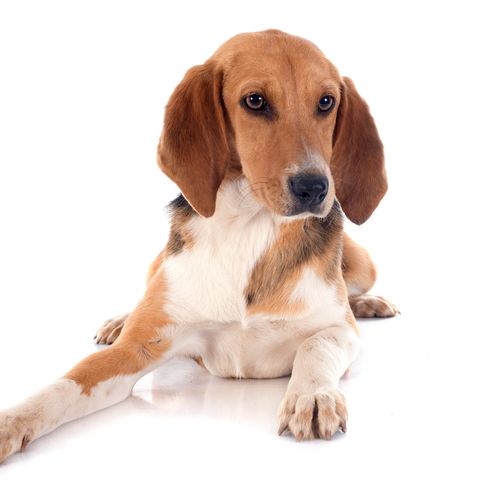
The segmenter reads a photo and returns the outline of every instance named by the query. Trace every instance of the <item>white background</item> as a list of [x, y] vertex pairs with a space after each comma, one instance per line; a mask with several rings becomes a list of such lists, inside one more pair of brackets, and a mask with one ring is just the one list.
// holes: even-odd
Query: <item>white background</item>
[[168, 226], [164, 206], [178, 191], [157, 169], [155, 155], [166, 100], [186, 69], [205, 60], [225, 40], [236, 33], [275, 27], [313, 40], [345, 75], [351, 76], [370, 105], [385, 145], [390, 191], [372, 218], [360, 228], [349, 226], [353, 236], [369, 248], [380, 269], [376, 291], [392, 299], [403, 313], [395, 320], [362, 322], [363, 350], [344, 385], [351, 418], [348, 433], [329, 442], [296, 443], [290, 438], [277, 438], [275, 412], [288, 380], [236, 381], [215, 379], [188, 364], [172, 363], [140, 381], [132, 398], [116, 407], [64, 427], [34, 443], [25, 454], [14, 456], [0, 467], [1, 489], [27, 488], [33, 485], [54, 488], [152, 487], [173, 488], [356, 488], [489, 488], [488, 460], [489, 423], [488, 216], [489, 117], [488, 24], [482, 2], [270, 2], [249, 0], [245, 2], [44, 2], [1, 1], [0, 15], [0, 407], [11, 405], [64, 373], [81, 358], [93, 351], [92, 336], [102, 320], [131, 309], [143, 292], [147, 266], [164, 245]]

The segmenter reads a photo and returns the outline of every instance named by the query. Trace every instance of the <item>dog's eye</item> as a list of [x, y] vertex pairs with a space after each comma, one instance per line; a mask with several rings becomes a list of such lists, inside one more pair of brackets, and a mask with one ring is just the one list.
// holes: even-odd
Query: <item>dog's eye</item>
[[330, 111], [333, 107], [335, 102], [334, 98], [328, 95], [323, 95], [319, 101], [318, 108], [319, 111], [323, 113]]
[[257, 93], [252, 93], [245, 97], [244, 100], [245, 103], [248, 108], [255, 111], [259, 110], [264, 109], [264, 108], [266, 104], [265, 98], [261, 95]]

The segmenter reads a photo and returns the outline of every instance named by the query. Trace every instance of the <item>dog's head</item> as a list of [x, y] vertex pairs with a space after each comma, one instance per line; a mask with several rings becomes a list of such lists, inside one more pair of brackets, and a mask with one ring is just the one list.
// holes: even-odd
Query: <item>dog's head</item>
[[277, 31], [238, 35], [227, 42], [204, 64], [191, 68], [177, 87], [167, 105], [163, 131], [158, 150], [159, 165], [170, 178], [175, 181], [190, 204], [202, 216], [209, 217], [214, 213], [217, 191], [225, 176], [241, 172], [246, 178], [255, 198], [277, 215], [290, 217], [311, 215], [326, 216], [336, 195], [350, 221], [360, 224], [365, 221], [377, 206], [387, 189], [382, 145], [368, 107], [359, 95], [350, 79], [340, 77], [337, 70], [311, 42]]

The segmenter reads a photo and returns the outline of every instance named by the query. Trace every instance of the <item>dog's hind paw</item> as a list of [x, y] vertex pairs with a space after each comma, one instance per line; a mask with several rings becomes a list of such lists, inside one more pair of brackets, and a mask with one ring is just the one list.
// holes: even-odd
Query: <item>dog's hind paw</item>
[[117, 339], [121, 332], [124, 326], [124, 324], [129, 314], [127, 314], [118, 316], [106, 321], [99, 329], [94, 337], [95, 344], [105, 344], [110, 345]]
[[393, 317], [400, 313], [396, 306], [387, 300], [379, 296], [375, 296], [366, 294], [355, 296], [349, 297], [349, 302], [353, 313], [356, 318], [371, 318], [375, 317], [384, 318]]

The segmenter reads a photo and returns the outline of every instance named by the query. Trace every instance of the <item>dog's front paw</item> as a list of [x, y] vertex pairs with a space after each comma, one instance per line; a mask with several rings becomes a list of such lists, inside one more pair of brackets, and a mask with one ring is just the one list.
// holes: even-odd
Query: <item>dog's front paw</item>
[[286, 394], [279, 408], [279, 414], [280, 424], [278, 433], [280, 435], [291, 432], [298, 441], [318, 438], [330, 440], [337, 431], [346, 432], [347, 414], [344, 395], [338, 390], [329, 390], [312, 394], [298, 393]]
[[382, 297], [365, 294], [361, 295], [349, 297], [349, 302], [353, 313], [356, 318], [374, 318], [372, 317], [384, 318], [393, 317], [400, 313], [396, 306]]
[[117, 339], [121, 332], [124, 326], [125, 321], [129, 315], [127, 314], [118, 316], [106, 321], [99, 329], [94, 337], [95, 344], [105, 344], [110, 345]]
[[0, 463], [14, 453], [25, 449], [34, 437], [34, 430], [26, 417], [16, 415], [6, 412], [0, 412]]

